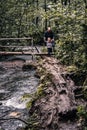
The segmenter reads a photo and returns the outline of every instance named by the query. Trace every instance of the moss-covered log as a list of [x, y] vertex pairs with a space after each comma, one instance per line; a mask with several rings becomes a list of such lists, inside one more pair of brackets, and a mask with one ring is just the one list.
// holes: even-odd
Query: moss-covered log
[[[29, 122], [31, 122], [32, 126], [33, 127], [28, 129], [31, 130], [52, 130], [50, 129], [56, 130], [60, 130], [61, 122], [61, 121], [65, 121], [66, 123], [66, 125], [69, 120], [75, 120], [76, 118], [77, 109], [75, 99], [74, 93], [75, 85], [73, 81], [67, 76], [66, 77], [65, 72], [66, 74], [64, 66], [60, 65], [56, 59], [51, 57], [45, 57], [41, 62], [40, 60], [38, 67], [36, 75], [40, 77], [40, 86], [39, 86], [37, 91], [33, 97], [33, 99], [30, 103], [29, 108], [30, 106], [29, 113]], [[64, 127], [63, 125], [62, 127]]]

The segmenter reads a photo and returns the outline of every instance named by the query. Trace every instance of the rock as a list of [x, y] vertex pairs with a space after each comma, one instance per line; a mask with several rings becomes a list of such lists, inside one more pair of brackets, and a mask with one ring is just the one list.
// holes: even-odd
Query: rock
[[5, 67], [1, 66], [0, 67], [0, 71], [5, 71], [7, 69]]
[[19, 112], [12, 112], [8, 115], [11, 117], [19, 117], [21, 113]]
[[16, 57], [11, 57], [6, 60], [8, 61], [21, 61], [25, 62], [26, 60], [24, 58]]
[[1, 101], [0, 104], [1, 105], [2, 105]]
[[31, 63], [27, 64], [24, 64], [22, 68], [23, 71], [29, 70], [33, 70], [37, 68], [36, 67], [35, 64]]

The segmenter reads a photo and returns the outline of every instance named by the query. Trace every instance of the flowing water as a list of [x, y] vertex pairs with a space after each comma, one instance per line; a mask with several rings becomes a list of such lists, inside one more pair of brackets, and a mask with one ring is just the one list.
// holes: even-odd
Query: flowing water
[[[12, 61], [8, 62], [2, 61], [4, 62], [0, 62], [0, 130], [16, 130], [20, 127], [24, 127], [25, 125], [22, 121], [15, 119], [12, 118], [19, 118], [25, 120], [27, 120], [28, 116], [28, 109], [26, 107], [26, 103], [31, 99], [27, 98], [23, 99], [23, 97], [24, 95], [34, 93], [36, 90], [38, 85], [39, 79], [38, 79], [34, 76], [35, 72], [35, 70], [31, 70], [23, 71], [22, 68], [24, 61]], [[2, 119], [6, 119], [7, 120], [2, 120]]]

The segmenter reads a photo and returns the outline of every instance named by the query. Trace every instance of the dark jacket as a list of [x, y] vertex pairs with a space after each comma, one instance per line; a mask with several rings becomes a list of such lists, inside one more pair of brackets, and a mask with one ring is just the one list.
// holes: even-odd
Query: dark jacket
[[54, 38], [54, 35], [52, 31], [46, 31], [44, 35], [46, 41], [48, 38], [48, 37], [52, 39]]

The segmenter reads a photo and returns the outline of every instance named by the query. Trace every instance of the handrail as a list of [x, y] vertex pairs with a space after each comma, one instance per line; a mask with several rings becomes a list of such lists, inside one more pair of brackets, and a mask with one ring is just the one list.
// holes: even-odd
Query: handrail
[[32, 40], [34, 38], [30, 37], [25, 37], [23, 38], [0, 38], [0, 41], [9, 40]]
[[0, 41], [4, 41], [11, 40], [31, 40], [32, 45], [33, 47], [33, 37], [24, 37], [22, 38], [0, 38]]
[[8, 46], [4, 45], [5, 46], [0, 45], [0, 48], [14, 48], [23, 47], [31, 47], [27, 45], [27, 46], [26, 45], [20, 46], [22, 45], [18, 46], [20, 45], [15, 46], [9, 45]]

